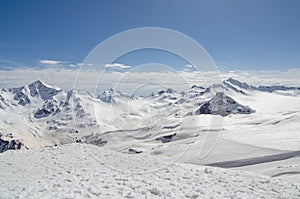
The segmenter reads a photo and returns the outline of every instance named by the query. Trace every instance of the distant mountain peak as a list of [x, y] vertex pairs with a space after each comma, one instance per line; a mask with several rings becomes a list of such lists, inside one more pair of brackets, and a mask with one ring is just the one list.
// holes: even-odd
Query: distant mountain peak
[[242, 105], [236, 102], [235, 100], [228, 96], [223, 92], [217, 92], [210, 100], [202, 104], [198, 110], [196, 112], [197, 115], [204, 114], [209, 114], [225, 116], [232, 114], [249, 114], [254, 112], [254, 110], [253, 110], [247, 106]]
[[193, 85], [191, 88], [192, 89], [202, 89], [202, 90], [206, 88], [202, 86]]
[[250, 85], [244, 82], [243, 83], [235, 79], [231, 78], [228, 79], [223, 82], [223, 83], [225, 86], [234, 90], [242, 93], [245, 94], [244, 91], [240, 90], [241, 89], [252, 90], [256, 90], [266, 92], [281, 91], [296, 90], [300, 90], [300, 88], [298, 87], [290, 87], [281, 85], [263, 86], [261, 85], [257, 87]]
[[40, 80], [38, 80], [18, 88], [16, 88], [8, 89], [8, 92], [10, 92], [14, 94], [14, 100], [18, 101], [18, 104], [25, 106], [25, 105], [30, 103], [32, 97], [36, 97], [38, 96], [43, 100], [45, 101], [51, 98], [63, 90], [59, 89], [61, 88], [54, 87], [47, 84]]
[[111, 88], [108, 90], [106, 90], [102, 92], [102, 94], [97, 97], [99, 99], [104, 102], [109, 103], [110, 103], [114, 102], [114, 98], [117, 97], [124, 97], [130, 99], [136, 99], [136, 96], [134, 95], [129, 95], [121, 91], [117, 90], [113, 89], [115, 88]]
[[44, 86], [48, 85], [41, 80], [37, 80], [33, 82], [28, 85], [46, 85]]
[[159, 91], [158, 94], [159, 95], [161, 95], [165, 93], [171, 94], [169, 93], [175, 93], [177, 92], [173, 89], [171, 88], [167, 88], [169, 89]]
[[40, 80], [36, 80], [38, 81], [33, 82], [28, 85], [29, 91], [30, 89], [30, 95], [33, 97], [37, 95], [38, 95], [44, 100], [45, 100], [49, 99], [55, 95], [62, 90], [59, 88], [53, 87], [48, 85], [42, 81]]
[[236, 86], [242, 89], [248, 89], [246, 90], [256, 89], [256, 87], [249, 85], [248, 84], [244, 82], [240, 82], [239, 80], [234, 79], [230, 77], [230, 78], [226, 80], [223, 82], [225, 86], [230, 86], [228, 87]]
[[37, 80], [33, 82], [29, 84], [28, 83], [28, 87], [46, 87], [50, 89], [58, 90], [62, 90], [61, 89], [57, 87], [51, 86], [47, 84], [41, 80]]

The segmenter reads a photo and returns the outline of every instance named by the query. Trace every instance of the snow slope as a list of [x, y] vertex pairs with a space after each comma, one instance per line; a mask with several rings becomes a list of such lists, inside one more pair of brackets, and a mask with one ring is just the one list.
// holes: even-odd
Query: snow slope
[[[1, 184], [0, 188], [1, 198], [105, 198], [215, 198], [300, 198], [300, 184], [289, 184], [284, 181], [265, 176], [261, 176], [246, 172], [234, 171], [217, 168], [184, 164], [171, 164], [165, 163], [155, 158], [150, 158], [137, 155], [123, 154], [97, 147], [93, 145], [81, 144], [68, 144], [57, 147], [33, 149], [25, 151], [9, 151], [0, 155], [1, 161], [1, 165], [0, 176]], [[144, 163], [142, 167], [136, 166], [136, 162]]]

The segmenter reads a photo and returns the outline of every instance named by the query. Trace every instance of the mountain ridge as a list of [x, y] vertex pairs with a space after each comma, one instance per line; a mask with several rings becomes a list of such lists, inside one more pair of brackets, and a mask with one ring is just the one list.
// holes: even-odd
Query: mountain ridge
[[[20, 140], [30, 147], [31, 137], [23, 137], [30, 135], [48, 139], [49, 135], [51, 139], [43, 144], [33, 143], [33, 145], [43, 145], [47, 144], [51, 145], [72, 142], [74, 142], [84, 136], [94, 134], [99, 134], [108, 131], [131, 129], [136, 125], [146, 128], [148, 127], [162, 129], [162, 133], [171, 126], [179, 126], [177, 122], [171, 122], [183, 118], [195, 115], [219, 115], [223, 117], [239, 114], [251, 114], [255, 112], [255, 108], [247, 105], [248, 101], [242, 102], [238, 102], [245, 96], [257, 95], [251, 92], [271, 93], [278, 90], [286, 92], [298, 90], [298, 87], [271, 86], [255, 87], [231, 78], [223, 81], [222, 84], [217, 84], [206, 87], [194, 85], [186, 91], [178, 92], [170, 88], [153, 93], [146, 97], [139, 97], [111, 89], [102, 93], [102, 95], [94, 96], [87, 92], [74, 90], [65, 91], [59, 88], [51, 86], [39, 80], [33, 82], [18, 88], [6, 89], [0, 89], [0, 110], [3, 116], [2, 130], [0, 129], [5, 134], [13, 133], [15, 139]], [[13, 126], [16, 119], [26, 126], [17, 130]], [[161, 118], [161, 121], [155, 122], [154, 118]], [[171, 123], [163, 127], [163, 122]], [[6, 138], [4, 134], [3, 139]]]

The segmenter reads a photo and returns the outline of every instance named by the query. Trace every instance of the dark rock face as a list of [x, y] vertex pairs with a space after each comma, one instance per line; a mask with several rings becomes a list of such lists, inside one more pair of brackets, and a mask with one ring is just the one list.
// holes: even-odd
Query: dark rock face
[[[29, 86], [26, 85], [19, 88], [14, 88], [8, 89], [8, 92], [12, 92], [14, 95], [15, 93], [14, 100], [18, 101], [18, 104], [24, 106], [30, 103], [31, 102], [30, 97], [30, 96], [33, 97], [39, 96], [45, 101], [49, 99], [58, 94], [62, 90], [54, 88], [48, 86], [41, 81], [39, 80], [38, 80], [34, 82], [28, 85]], [[27, 94], [29, 91], [30, 95]]]
[[39, 109], [39, 110], [35, 112], [34, 117], [38, 119], [39, 118], [41, 118], [46, 117], [52, 113], [53, 112], [46, 110], [48, 109]]
[[56, 95], [61, 91], [50, 87], [49, 87], [42, 82], [43, 81], [38, 80], [28, 85], [29, 91], [30, 89], [30, 95], [33, 97], [37, 95], [41, 95], [40, 96], [43, 100], [47, 100]]
[[205, 89], [205, 88], [201, 86], [194, 85], [190, 88], [193, 89]]
[[8, 150], [17, 150], [21, 149], [22, 143], [17, 140], [12, 140], [10, 141], [4, 140], [0, 138], [0, 153], [2, 153]]
[[258, 90], [268, 92], [272, 92], [278, 90], [282, 91], [293, 90], [300, 90], [300, 88], [294, 87], [278, 86], [260, 86], [259, 85]]
[[97, 98], [106, 103], [115, 103], [115, 98], [118, 97], [123, 97], [128, 99], [129, 100], [133, 100], [137, 98], [135, 95], [127, 95], [127, 94], [117, 90], [115, 90], [112, 88], [111, 87], [108, 91], [104, 91], [101, 95], [97, 96]]
[[167, 143], [172, 141], [172, 140], [176, 135], [176, 133], [168, 135], [166, 135], [155, 139], [160, 141], [162, 141], [160, 142]]
[[0, 153], [4, 152], [4, 151], [8, 150], [9, 142], [10, 141], [2, 140], [0, 137]]
[[59, 110], [59, 106], [57, 101], [55, 100], [49, 100], [44, 103], [46, 104], [44, 104], [42, 109], [38, 109], [34, 114], [34, 117], [38, 119], [41, 118], [46, 117], [55, 112], [58, 112]]
[[129, 148], [128, 151], [128, 153], [133, 154], [138, 154], [144, 152], [141, 150], [133, 148]]
[[106, 103], [112, 103], [113, 99], [113, 95], [115, 94], [115, 90], [111, 88], [111, 89], [108, 90], [110, 91], [105, 91], [99, 96], [98, 97], [100, 100]]
[[23, 106], [25, 106], [25, 105], [30, 103], [30, 100], [23, 92], [19, 91], [21, 92], [16, 92], [16, 94], [14, 98], [14, 100], [18, 101], [18, 105], [19, 104]]
[[247, 106], [244, 106], [238, 103], [230, 97], [226, 95], [222, 92], [218, 92], [212, 99], [202, 104], [199, 109], [195, 112], [196, 115], [205, 114], [209, 114], [225, 116], [232, 114], [249, 114], [254, 112], [254, 110], [253, 110]]
[[205, 114], [212, 114], [212, 111], [209, 106], [210, 106], [210, 103], [208, 102], [206, 102], [196, 111], [196, 115]]
[[11, 102], [10, 104], [10, 101], [1, 95], [3, 92], [7, 92], [5, 91], [7, 90], [3, 89], [1, 90], [0, 91], [0, 107], [1, 109], [5, 109], [6, 107], [10, 106]]
[[176, 91], [170, 88], [166, 89], [168, 90], [163, 90], [158, 92], [158, 95], [161, 95], [165, 93], [173, 93]]
[[104, 146], [107, 142], [106, 140], [102, 140], [104, 139], [100, 136], [103, 136], [98, 134], [94, 135], [88, 135], [81, 138], [80, 137], [81, 142], [95, 145], [100, 146]]

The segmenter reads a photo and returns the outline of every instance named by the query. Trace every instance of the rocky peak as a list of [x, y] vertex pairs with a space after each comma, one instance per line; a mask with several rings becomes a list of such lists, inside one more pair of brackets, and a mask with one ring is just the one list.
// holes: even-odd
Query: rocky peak
[[30, 95], [33, 97], [39, 95], [43, 100], [47, 100], [54, 96], [55, 95], [59, 92], [61, 91], [61, 89], [50, 86], [46, 84], [40, 80], [38, 80], [34, 82], [29, 84], [28, 87], [30, 91]]
[[253, 110], [247, 106], [244, 106], [236, 102], [235, 100], [228, 96], [223, 92], [218, 92], [208, 101], [203, 103], [200, 107], [200, 108], [194, 113], [198, 115], [203, 114], [209, 114], [225, 116], [232, 114], [249, 114], [254, 112], [254, 110]]

